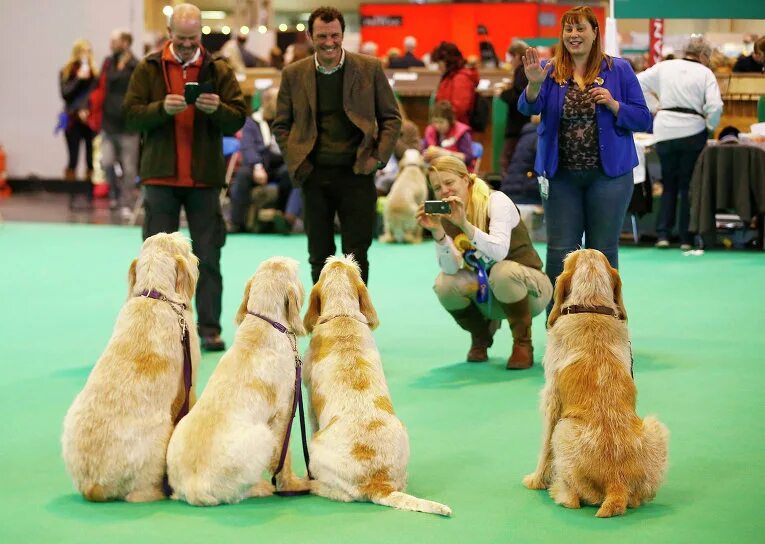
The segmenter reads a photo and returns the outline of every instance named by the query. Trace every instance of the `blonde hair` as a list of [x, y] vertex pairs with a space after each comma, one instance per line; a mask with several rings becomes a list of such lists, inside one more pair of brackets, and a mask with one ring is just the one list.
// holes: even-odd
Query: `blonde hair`
[[466, 215], [469, 222], [482, 231], [487, 232], [488, 224], [488, 217], [489, 197], [492, 191], [489, 185], [483, 180], [473, 173], [469, 173], [463, 161], [451, 155], [447, 155], [436, 158], [432, 161], [428, 169], [427, 175], [429, 183], [432, 173], [451, 173], [467, 179], [468, 183], [469, 200], [467, 204]]
[[79, 39], [74, 42], [69, 60], [68, 60], [61, 72], [63, 77], [65, 78], [69, 77], [74, 66], [79, 64], [81, 55], [85, 49], [90, 50], [87, 54], [90, 70], [94, 77], [97, 77], [97, 70], [94, 61], [91, 44], [87, 39]]
[[556, 47], [553, 59], [552, 77], [557, 83], [562, 84], [569, 80], [573, 75], [574, 66], [573, 59], [563, 42], [563, 31], [567, 24], [575, 24], [585, 21], [589, 23], [594, 31], [595, 38], [588, 57], [583, 79], [586, 86], [592, 84], [599, 74], [602, 60], [606, 61], [609, 70], [613, 63], [611, 57], [605, 54], [603, 50], [598, 21], [592, 9], [586, 6], [577, 6], [565, 12], [561, 18], [560, 40]]

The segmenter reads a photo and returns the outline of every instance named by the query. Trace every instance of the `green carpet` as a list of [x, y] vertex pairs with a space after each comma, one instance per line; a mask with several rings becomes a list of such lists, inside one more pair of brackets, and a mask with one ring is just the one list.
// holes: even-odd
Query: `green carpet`
[[[677, 250], [626, 248], [621, 251], [622, 275], [633, 343], [640, 416], [654, 412], [671, 430], [669, 474], [655, 501], [620, 518], [596, 520], [594, 507], [570, 511], [554, 504], [545, 492], [526, 491], [519, 481], [535, 467], [540, 434], [538, 394], [543, 382], [542, 367], [514, 374], [503, 369], [511, 342], [506, 323], [500, 331], [488, 365], [462, 363], [469, 339], [439, 307], [430, 287], [437, 270], [432, 246], [372, 246], [370, 290], [382, 323], [375, 333], [397, 413], [408, 427], [411, 445], [409, 492], [450, 505], [455, 515], [450, 519], [365, 504], [336, 503], [317, 497], [252, 499], [238, 505], [204, 509], [168, 501], [150, 504], [89, 504], [76, 494], [61, 461], [59, 440], [64, 414], [108, 340], [118, 311], [125, 300], [127, 268], [141, 245], [139, 228], [9, 223], [0, 226], [0, 369], [0, 543], [46, 543], [121, 542], [160, 543], [345, 542], [488, 543], [501, 542], [744, 543], [765, 541], [765, 367], [763, 323], [765, 257], [760, 253], [713, 252], [699, 257], [685, 257]], [[279, 254], [298, 258], [306, 287], [310, 285], [304, 237], [230, 236], [224, 251], [224, 338], [230, 343], [234, 333], [233, 319], [245, 282], [263, 259]], [[534, 320], [534, 341], [539, 362], [546, 340], [542, 320]], [[201, 363], [200, 391], [213, 369], [219, 356], [207, 354]]]

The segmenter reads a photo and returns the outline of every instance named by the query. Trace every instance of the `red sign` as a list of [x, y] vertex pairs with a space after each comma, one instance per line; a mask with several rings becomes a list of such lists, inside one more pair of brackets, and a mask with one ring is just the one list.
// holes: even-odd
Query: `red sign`
[[649, 44], [649, 54], [648, 65], [651, 66], [661, 61], [663, 57], [662, 56], [664, 29], [664, 19], [650, 19]]

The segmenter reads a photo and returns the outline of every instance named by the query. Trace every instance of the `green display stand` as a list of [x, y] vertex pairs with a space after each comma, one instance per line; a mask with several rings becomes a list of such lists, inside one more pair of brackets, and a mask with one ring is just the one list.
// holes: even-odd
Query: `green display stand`
[[507, 103], [502, 100], [497, 96], [494, 96], [492, 100], [492, 116], [491, 120], [492, 126], [492, 139], [491, 143], [492, 149], [492, 158], [491, 171], [497, 173], [501, 173], [501, 157], [504, 145], [505, 130], [507, 121], [508, 109]]
[[760, 96], [758, 100], [757, 115], [758, 122], [765, 122], [765, 96]]

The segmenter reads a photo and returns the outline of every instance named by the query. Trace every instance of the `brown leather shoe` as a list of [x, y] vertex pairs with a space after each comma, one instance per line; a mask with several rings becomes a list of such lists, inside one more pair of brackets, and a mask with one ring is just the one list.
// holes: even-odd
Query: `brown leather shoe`
[[219, 334], [212, 334], [210, 335], [203, 335], [201, 338], [201, 346], [203, 350], [208, 352], [223, 351], [225, 350], [225, 344], [223, 340]]
[[513, 338], [513, 350], [507, 362], [506, 368], [512, 370], [529, 369], [533, 364], [533, 348], [531, 340], [531, 316], [528, 303], [528, 296], [517, 302], [509, 304], [502, 303], [501, 305], [508, 319]]

